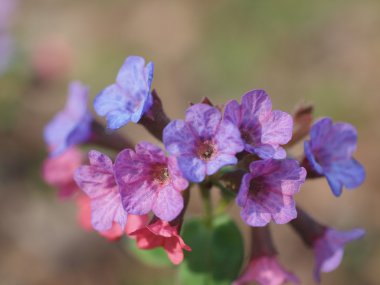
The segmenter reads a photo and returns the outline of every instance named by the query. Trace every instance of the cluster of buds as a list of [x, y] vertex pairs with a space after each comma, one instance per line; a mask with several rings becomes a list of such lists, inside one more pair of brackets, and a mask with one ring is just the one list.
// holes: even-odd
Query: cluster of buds
[[[313, 123], [311, 106], [299, 108], [293, 117], [283, 111], [273, 110], [270, 97], [264, 90], [253, 90], [243, 95], [240, 103], [234, 99], [223, 106], [216, 106], [207, 98], [196, 104], [191, 104], [186, 111], [184, 119], [170, 120], [164, 111], [158, 93], [151, 88], [153, 77], [153, 63], [132, 55], [126, 59], [113, 83], [97, 95], [94, 102], [94, 108], [97, 114], [106, 118], [106, 128], [94, 118], [88, 107], [88, 88], [78, 82], [71, 83], [66, 107], [46, 126], [44, 135], [50, 155], [44, 162], [43, 175], [46, 182], [59, 189], [59, 196], [63, 198], [71, 197], [76, 200], [79, 208], [79, 221], [84, 228], [94, 230], [112, 241], [126, 235], [135, 240], [138, 248], [145, 249], [163, 247], [173, 265], [181, 263], [184, 257], [183, 250], [192, 250], [181, 236], [181, 230], [192, 186], [199, 184], [203, 199], [210, 199], [210, 191], [213, 186], [236, 196], [236, 203], [241, 209], [241, 219], [251, 227], [251, 254], [249, 263], [233, 284], [245, 284], [253, 280], [263, 285], [282, 284], [287, 281], [299, 283], [298, 279], [281, 265], [276, 258], [277, 253], [270, 235], [269, 223], [290, 224], [315, 254], [314, 278], [320, 282], [320, 273], [334, 270], [341, 262], [345, 244], [364, 235], [362, 228], [341, 232], [320, 224], [295, 205], [294, 195], [299, 192], [306, 179], [325, 177], [335, 197], [341, 195], [343, 188], [352, 189], [358, 187], [365, 179], [365, 170], [352, 156], [357, 144], [357, 134], [354, 127], [346, 123], [333, 123], [330, 118], [323, 118]], [[165, 150], [149, 142], [140, 142], [134, 147], [129, 139], [120, 135], [115, 131], [131, 122], [144, 126], [150, 134], [163, 143]], [[87, 161], [78, 146], [89, 144], [94, 145], [117, 152], [114, 160], [99, 151], [90, 150]], [[287, 152], [289, 148], [303, 141], [310, 133], [310, 138], [304, 142], [304, 156], [298, 160], [290, 157]], [[228, 203], [231, 196], [223, 195]]]

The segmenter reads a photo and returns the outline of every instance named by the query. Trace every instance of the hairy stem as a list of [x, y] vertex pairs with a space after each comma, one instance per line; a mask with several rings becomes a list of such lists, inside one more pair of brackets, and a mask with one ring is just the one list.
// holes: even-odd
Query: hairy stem
[[162, 141], [163, 131], [165, 127], [169, 124], [171, 120], [167, 116], [163, 109], [162, 103], [155, 89], [152, 92], [153, 102], [152, 106], [149, 111], [144, 114], [140, 120], [139, 124], [143, 125], [151, 134], [159, 140]]
[[200, 184], [200, 189], [203, 202], [205, 211], [205, 215], [206, 223], [210, 228], [212, 226], [213, 214], [213, 210], [211, 198], [211, 193], [212, 183], [208, 181], [205, 182]]
[[297, 214], [298, 212], [297, 218], [291, 221], [290, 224], [292, 227], [302, 239], [305, 243], [306, 245], [311, 246], [312, 246], [315, 240], [316, 239], [323, 235], [327, 227], [323, 225], [314, 220], [314, 219], [299, 207], [297, 207]]
[[272, 256], [277, 255], [277, 251], [273, 243], [270, 230], [269, 225], [262, 227], [252, 227], [251, 230], [251, 258], [255, 258], [263, 256]]

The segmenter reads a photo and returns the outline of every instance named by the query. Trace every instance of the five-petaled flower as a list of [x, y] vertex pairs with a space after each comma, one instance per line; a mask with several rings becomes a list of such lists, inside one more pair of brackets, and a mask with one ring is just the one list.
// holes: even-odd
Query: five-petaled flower
[[271, 158], [281, 159], [286, 157], [286, 151], [280, 146], [289, 142], [292, 136], [293, 120], [289, 114], [278, 110], [272, 111], [272, 106], [271, 99], [264, 90], [253, 90], [243, 95], [241, 105], [235, 100], [230, 101], [225, 108], [224, 117], [234, 123], [240, 130], [244, 145], [246, 151], [255, 154], [264, 159]]
[[306, 173], [305, 169], [299, 166], [297, 161], [290, 159], [281, 160], [267, 159], [252, 162], [249, 167], [250, 172], [244, 175], [241, 184], [237, 198], [237, 204], [242, 208], [241, 213], [241, 217], [248, 225], [255, 226], [266, 226], [272, 219], [278, 224], [285, 224], [297, 216], [293, 195], [299, 192], [301, 185], [305, 182]]
[[152, 210], [154, 214], [163, 220], [170, 221], [177, 217], [183, 208], [184, 203], [181, 191], [188, 187], [188, 181], [183, 177], [178, 165], [175, 157], [166, 157], [165, 153], [158, 147], [148, 142], [141, 142], [135, 146], [135, 151], [130, 149], [126, 149], [119, 153], [115, 162], [115, 175], [120, 188], [120, 191], [124, 208], [128, 214], [142, 215], [148, 213]]
[[350, 242], [361, 238], [365, 236], [365, 231], [359, 228], [348, 231], [339, 231], [330, 228], [326, 228], [324, 234], [314, 240], [312, 245], [315, 257], [314, 279], [318, 282], [322, 281], [321, 280], [321, 272], [330, 272], [336, 269], [340, 264], [342, 260], [344, 253], [344, 248], [346, 244]]
[[93, 118], [88, 108], [88, 87], [78, 82], [72, 82], [69, 87], [68, 99], [65, 108], [52, 119], [44, 129], [44, 137], [52, 156], [57, 155], [65, 151], [68, 147], [85, 142], [91, 138], [91, 126]]
[[206, 175], [211, 175], [215, 173], [222, 167], [226, 165], [232, 165], [237, 163], [237, 159], [235, 155], [243, 150], [244, 146], [239, 131], [235, 125], [229, 121], [222, 119], [222, 115], [217, 108], [204, 104], [196, 104], [187, 109], [185, 120], [175, 120], [168, 124], [164, 130], [163, 139], [167, 151], [171, 154], [177, 156], [179, 166], [187, 179], [193, 182], [199, 182], [203, 181]]
[[177, 219], [171, 223], [161, 220], [156, 217], [154, 217], [150, 223], [146, 226], [130, 234], [131, 237], [135, 236], [138, 248], [143, 249], [152, 249], [158, 247], [163, 247], [167, 254], [171, 262], [176, 265], [180, 264], [183, 260], [184, 256], [183, 250], [191, 251], [191, 248], [187, 245], [185, 243], [179, 233], [182, 224], [181, 219]]
[[137, 123], [145, 112], [148, 111], [152, 104], [152, 96], [150, 92], [153, 76], [154, 65], [150, 61], [145, 67], [145, 62], [144, 58], [136, 56], [129, 56], [125, 61], [118, 73], [115, 83], [104, 89], [95, 99], [94, 104], [94, 108], [98, 115], [107, 117], [107, 127], [114, 130], [126, 125], [130, 121]]
[[114, 176], [114, 167], [111, 159], [105, 155], [97, 151], [92, 150], [88, 153], [90, 165], [85, 165], [78, 168], [74, 174], [74, 178], [78, 185], [86, 194], [91, 200], [91, 211], [92, 209], [91, 219], [93, 228], [98, 231], [106, 231], [112, 228], [114, 222], [116, 223], [124, 230], [127, 220], [127, 214], [122, 206], [120, 192]]
[[323, 118], [313, 124], [310, 134], [310, 140], [304, 142], [304, 148], [307, 161], [306, 166], [310, 172], [316, 172], [316, 174], [325, 176], [335, 196], [341, 196], [343, 186], [349, 189], [355, 188], [362, 184], [365, 178], [365, 171], [362, 165], [352, 157], [357, 145], [357, 134], [356, 130], [352, 125], [345, 123], [333, 123], [330, 118]]
[[234, 285], [244, 285], [254, 281], [261, 285], [281, 285], [286, 283], [291, 282], [295, 284], [300, 284], [299, 279], [294, 275], [288, 271], [280, 264], [275, 256], [262, 256], [260, 257], [253, 257], [240, 277], [231, 284]]

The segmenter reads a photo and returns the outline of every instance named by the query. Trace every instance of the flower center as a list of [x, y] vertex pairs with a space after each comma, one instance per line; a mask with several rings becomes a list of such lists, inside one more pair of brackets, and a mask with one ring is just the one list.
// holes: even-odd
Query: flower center
[[241, 136], [244, 141], [248, 144], [252, 143], [251, 142], [251, 138], [248, 132], [242, 131], [241, 132]]
[[260, 144], [261, 132], [260, 128], [251, 126], [250, 128], [241, 128], [240, 130], [242, 139], [243, 139], [245, 143], [254, 146]]
[[264, 184], [260, 179], [254, 178], [256, 179], [251, 180], [249, 190], [249, 195], [252, 197], [256, 197], [263, 188], [264, 190]]
[[170, 176], [169, 173], [168, 169], [166, 165], [156, 165], [153, 169], [152, 174], [154, 181], [156, 181], [161, 184], [163, 184], [168, 181]]
[[207, 161], [208, 160], [209, 160], [215, 155], [216, 151], [216, 149], [214, 145], [211, 140], [207, 140], [202, 142], [198, 145], [197, 152], [198, 156], [202, 159]]

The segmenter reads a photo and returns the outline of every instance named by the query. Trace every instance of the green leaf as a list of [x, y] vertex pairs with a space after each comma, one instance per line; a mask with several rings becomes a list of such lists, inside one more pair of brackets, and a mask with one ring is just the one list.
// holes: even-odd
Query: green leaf
[[224, 215], [216, 218], [213, 222], [212, 227], [208, 227], [202, 219], [196, 218], [187, 221], [184, 225], [182, 234], [185, 241], [193, 250], [190, 252], [186, 252], [184, 262], [181, 264], [179, 274], [182, 285], [229, 285], [237, 277], [243, 261], [244, 253], [243, 238], [236, 224], [228, 216]]
[[133, 253], [133, 255], [143, 263], [150, 266], [155, 267], [165, 267], [172, 266], [171, 262], [169, 260], [165, 251], [162, 247], [146, 250], [140, 249], [136, 246], [136, 242], [131, 240], [128, 240], [128, 246], [129, 251]]

